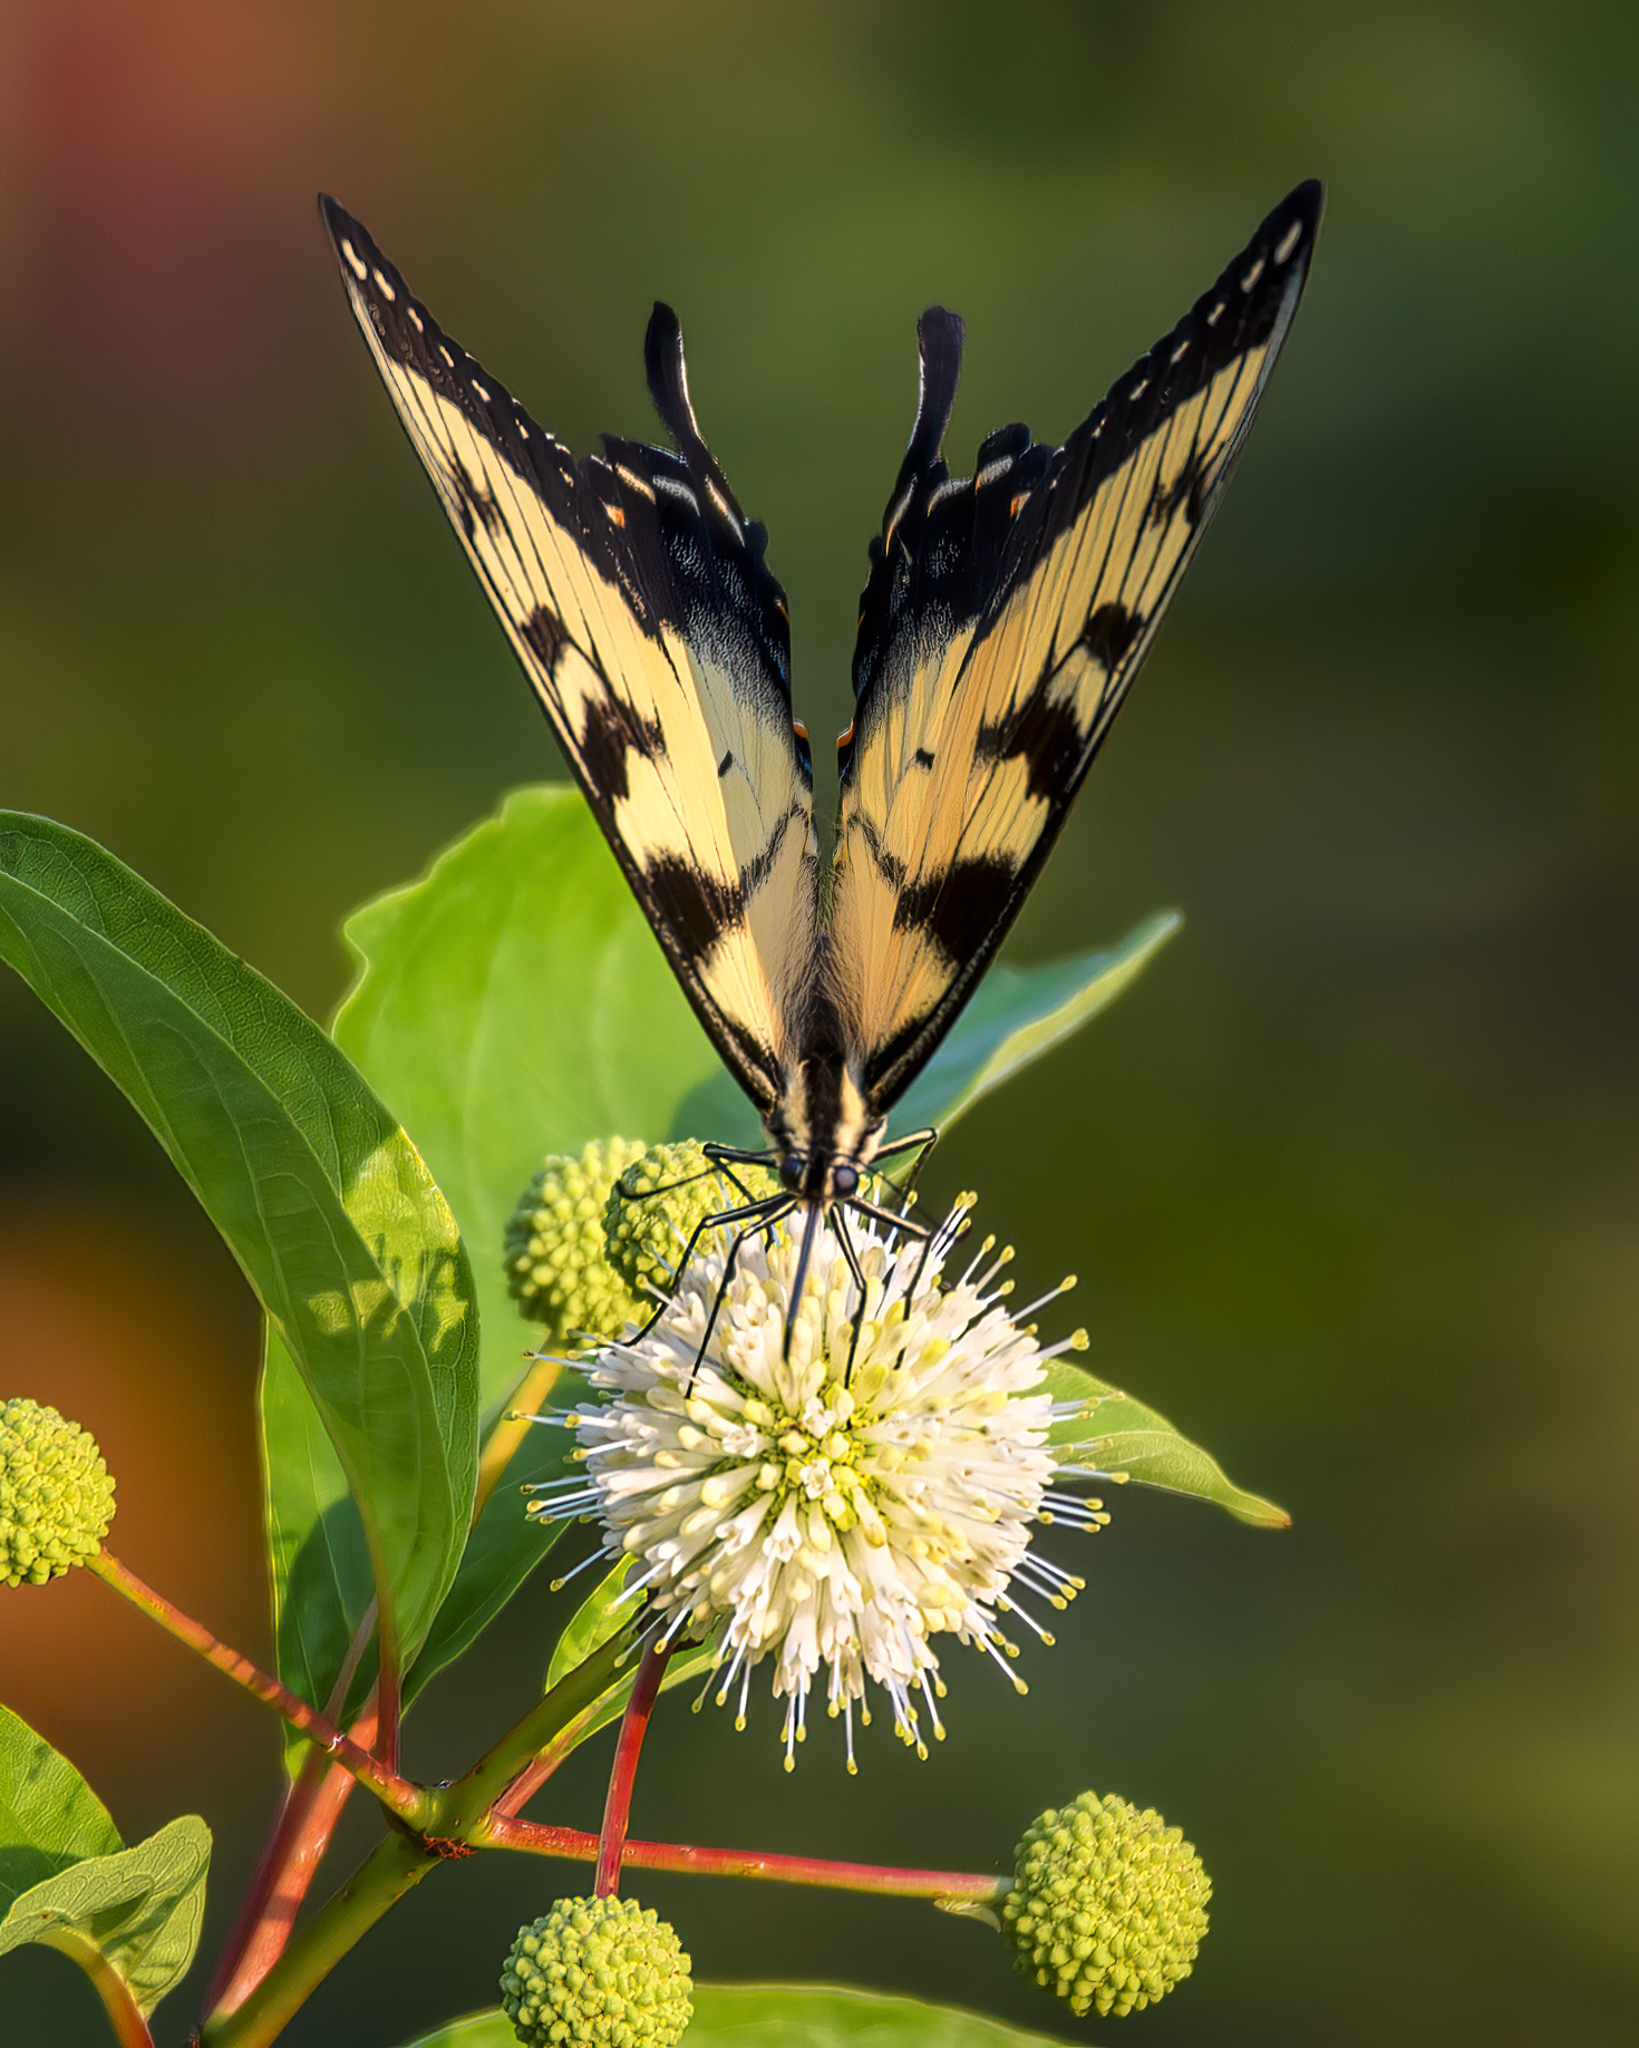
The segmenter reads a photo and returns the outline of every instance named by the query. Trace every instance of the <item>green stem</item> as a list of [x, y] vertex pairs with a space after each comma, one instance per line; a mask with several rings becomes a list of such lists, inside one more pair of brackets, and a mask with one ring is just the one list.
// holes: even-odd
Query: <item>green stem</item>
[[279, 1959], [290, 1939], [298, 1913], [356, 1780], [317, 1749], [309, 1750], [254, 1875], [233, 1930], [218, 1961], [205, 2001], [205, 2010], [225, 2014], [240, 2006]]
[[264, 2048], [275, 2039], [327, 1975], [396, 1902], [425, 1877], [441, 1860], [420, 1842], [395, 1830], [380, 1842], [355, 1875], [292, 1940], [277, 1964], [234, 2012], [208, 2019], [200, 2035], [201, 2048]]
[[[623, 1859], [625, 1867], [738, 1877], [886, 1895], [988, 1902], [1001, 1898], [1011, 1880], [978, 1873], [891, 1867], [767, 1853], [626, 1840]], [[494, 1814], [468, 1838], [476, 1846], [492, 1846], [571, 1860], [596, 1861], [601, 1837], [585, 1832]]]
[[470, 1853], [470, 1846], [481, 1840], [486, 1814], [531, 1757], [595, 1709], [616, 1679], [627, 1646], [618, 1635], [602, 1645], [554, 1687], [462, 1780], [436, 1795], [415, 1788], [420, 1803], [413, 1834], [396, 1830], [380, 1843], [349, 1883], [319, 1909], [235, 2010], [216, 2009], [201, 2035], [206, 2048], [264, 2048], [304, 2003], [318, 1983], [391, 1906], [446, 1857]]
[[597, 1708], [618, 1678], [621, 1664], [632, 1652], [624, 1630], [604, 1642], [554, 1686], [468, 1773], [439, 1795], [430, 1831], [461, 1840], [476, 1839], [475, 1831], [498, 1802], [503, 1802], [511, 1786], [542, 1754], [569, 1747], [568, 1737]]
[[56, 1948], [76, 1962], [88, 1975], [102, 2004], [120, 2048], [153, 2048], [153, 2038], [126, 1980], [88, 1937], [71, 1928], [58, 1928], [40, 1938], [43, 1944]]
[[331, 1722], [244, 1656], [161, 1596], [105, 1549], [89, 1566], [99, 1578], [180, 1641], [260, 1701], [275, 1708], [283, 1718], [369, 1788], [380, 1801], [413, 1828], [422, 1826], [431, 1815], [433, 1801], [425, 1790], [384, 1765]]

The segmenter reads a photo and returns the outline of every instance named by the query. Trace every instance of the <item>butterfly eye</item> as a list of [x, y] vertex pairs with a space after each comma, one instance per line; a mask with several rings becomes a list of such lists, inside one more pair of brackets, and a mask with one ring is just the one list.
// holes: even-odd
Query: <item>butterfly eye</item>
[[786, 1189], [794, 1192], [800, 1191], [804, 1176], [805, 1161], [803, 1155], [794, 1152], [786, 1154], [780, 1163], [780, 1177]]
[[840, 1164], [833, 1169], [832, 1184], [834, 1194], [841, 1198], [851, 1197], [857, 1192], [859, 1184], [859, 1174], [854, 1166], [847, 1164]]

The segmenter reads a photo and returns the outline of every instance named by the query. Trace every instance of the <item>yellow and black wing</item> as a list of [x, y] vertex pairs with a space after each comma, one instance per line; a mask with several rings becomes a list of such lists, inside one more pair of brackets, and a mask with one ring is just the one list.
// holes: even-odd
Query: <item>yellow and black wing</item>
[[1185, 318], [1135, 365], [1060, 449], [1035, 445], [1024, 426], [1005, 428], [983, 442], [973, 478], [950, 479], [940, 452], [955, 393], [964, 330], [958, 318], [935, 307], [920, 321], [921, 391], [912, 439], [873, 551], [854, 662], [855, 723], [841, 743], [842, 793], [826, 948], [831, 994], [868, 1101], [882, 1111], [899, 1098], [944, 1035], [1013, 922], [1149, 646], [1170, 597], [1225, 486], [1298, 303], [1318, 227], [1322, 188], [1310, 182], [1288, 196]]
[[606, 436], [603, 456], [574, 460], [474, 358], [443, 332], [359, 224], [327, 197], [319, 202], [351, 304], [394, 404], [556, 733], [558, 741], [702, 1023], [759, 1112], [766, 1111], [797, 1055], [815, 977], [817, 867], [808, 758], [790, 711], [788, 618], [783, 594], [764, 564], [765, 530], [745, 518], [699, 432], [688, 394], [680, 329], [670, 309], [656, 306], [645, 348], [651, 390], [676, 454]]

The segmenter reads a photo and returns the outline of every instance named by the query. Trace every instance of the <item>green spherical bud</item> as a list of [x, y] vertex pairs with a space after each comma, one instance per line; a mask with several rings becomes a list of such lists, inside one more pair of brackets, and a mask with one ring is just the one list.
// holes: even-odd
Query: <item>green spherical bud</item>
[[581, 1332], [617, 1336], [627, 1321], [642, 1320], [647, 1310], [605, 1258], [603, 1218], [612, 1187], [622, 1171], [646, 1156], [642, 1143], [621, 1138], [592, 1142], [578, 1157], [550, 1156], [519, 1200], [504, 1232], [504, 1264], [508, 1288], [526, 1318], [544, 1325], [550, 1343]]
[[1101, 2016], [1144, 2008], [1188, 1975], [1206, 1928], [1211, 1885], [1192, 1846], [1153, 1809], [1138, 1810], [1119, 1797], [1085, 1792], [1065, 1808], [1042, 1813], [1017, 1846], [1015, 1882], [1002, 1901], [1004, 1922], [1021, 1970], [1065, 2000], [1079, 2017], [1095, 2006]]
[[15, 1587], [24, 1583], [41, 1584], [97, 1557], [114, 1515], [114, 1485], [93, 1436], [51, 1407], [18, 1397], [0, 1403], [0, 1583]]
[[560, 1899], [547, 1915], [520, 1929], [501, 1976], [502, 2006], [525, 2048], [574, 2048], [674, 2048], [692, 2017], [690, 1958], [681, 1949], [675, 1929], [634, 1900], [612, 1897]]
[[[708, 1161], [702, 1146], [693, 1140], [651, 1148], [621, 1174], [606, 1206], [605, 1225], [608, 1261], [633, 1293], [652, 1303], [656, 1293], [670, 1293], [678, 1263], [695, 1230], [706, 1217], [780, 1191], [778, 1177], [763, 1167], [737, 1165], [727, 1170]], [[730, 1170], [746, 1192], [742, 1195], [727, 1175]]]

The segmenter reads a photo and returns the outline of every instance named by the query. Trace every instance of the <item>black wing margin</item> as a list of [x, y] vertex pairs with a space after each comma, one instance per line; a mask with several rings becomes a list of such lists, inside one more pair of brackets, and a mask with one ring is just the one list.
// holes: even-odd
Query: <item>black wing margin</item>
[[786, 599], [764, 563], [765, 529], [745, 518], [699, 431], [689, 399], [680, 326], [668, 307], [656, 306], [644, 349], [652, 395], [678, 453], [606, 436], [603, 455], [579, 460], [536, 424], [496, 379], [439, 327], [360, 224], [330, 198], [320, 208], [353, 309], [389, 394], [554, 730], [560, 746], [701, 1022], [760, 1113], [775, 1097], [798, 1040], [814, 977], [817, 871], [806, 747], [792, 725]]
[[835, 1001], [869, 1101], [884, 1111], [902, 1094], [945, 1034], [1017, 915], [1149, 646], [1169, 599], [1227, 483], [1300, 298], [1319, 223], [1323, 188], [1311, 181], [1284, 199], [1186, 317], [1130, 369], [1060, 449], [1035, 444], [1023, 425], [1000, 429], [980, 446], [974, 477], [951, 479], [940, 452], [960, 365], [962, 323], [936, 307], [919, 322], [921, 381], [916, 424], [871, 560], [855, 656], [856, 721], [840, 745], [843, 785], [826, 952]]

